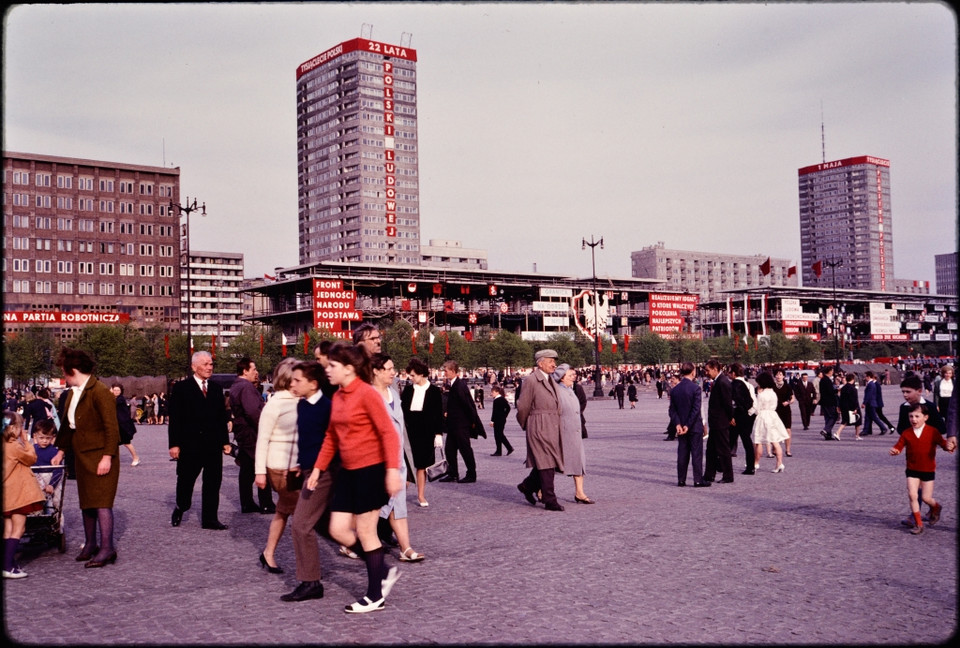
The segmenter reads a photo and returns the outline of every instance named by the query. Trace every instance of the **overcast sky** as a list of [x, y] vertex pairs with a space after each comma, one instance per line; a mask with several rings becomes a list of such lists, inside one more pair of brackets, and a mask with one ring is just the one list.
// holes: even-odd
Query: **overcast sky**
[[868, 154], [890, 160], [895, 276], [934, 281], [934, 255], [957, 250], [957, 16], [940, 3], [609, 4], [378, 3], [23, 5], [5, 13], [3, 48], [3, 145], [6, 150], [181, 168], [181, 195], [206, 201], [208, 216], [191, 218], [191, 248], [244, 253], [248, 277], [298, 264], [295, 72], [300, 63], [372, 26], [372, 39], [398, 45], [404, 32], [417, 52], [422, 245], [433, 238], [462, 240], [464, 247], [487, 249], [493, 270], [554, 272], [590, 276], [590, 250], [581, 251], [581, 238], [604, 237], [605, 250], [596, 249], [598, 275], [630, 276], [630, 252], [663, 241], [667, 248], [800, 259], [797, 169], [822, 161], [821, 105], [827, 161]]

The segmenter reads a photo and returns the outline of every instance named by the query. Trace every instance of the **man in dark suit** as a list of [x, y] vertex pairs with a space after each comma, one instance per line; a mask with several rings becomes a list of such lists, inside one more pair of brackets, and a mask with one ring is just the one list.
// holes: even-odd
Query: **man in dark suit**
[[505, 436], [504, 431], [507, 418], [511, 408], [504, 395], [503, 388], [498, 385], [494, 385], [491, 389], [491, 394], [493, 401], [491, 421], [491, 425], [494, 429], [494, 436], [496, 443], [496, 451], [490, 456], [502, 456], [502, 450], [505, 446], [508, 455], [513, 452], [513, 448]]
[[195, 482], [202, 472], [201, 524], [203, 529], [224, 530], [228, 527], [218, 520], [218, 511], [223, 462], [222, 455], [230, 453], [225, 401], [222, 388], [209, 380], [213, 373], [213, 359], [208, 352], [200, 351], [192, 355], [193, 375], [178, 382], [172, 388], [170, 397], [168, 434], [170, 456], [177, 461], [176, 505], [171, 518], [171, 526], [179, 526], [184, 512], [190, 508]]
[[692, 459], [693, 469], [694, 487], [710, 486], [709, 482], [703, 482], [703, 444], [704, 428], [701, 410], [702, 396], [700, 386], [693, 380], [694, 364], [685, 361], [680, 368], [682, 379], [671, 391], [669, 411], [671, 428], [675, 431], [675, 436], [678, 442], [677, 460], [678, 486], [685, 486], [688, 466]]
[[[477, 412], [476, 407], [465, 381], [458, 377], [459, 367], [455, 361], [449, 360], [441, 366], [450, 385], [446, 405], [446, 421], [447, 437], [444, 452], [449, 465], [448, 473], [438, 481], [450, 482], [471, 483], [476, 482], [476, 465], [470, 439], [479, 436], [487, 437]], [[464, 478], [459, 478], [457, 451], [462, 455], [466, 470]]]
[[714, 381], [708, 403], [708, 438], [704, 482], [709, 483], [714, 481], [718, 470], [723, 474], [720, 483], [733, 483], [732, 460], [730, 454], [730, 427], [735, 424], [732, 401], [732, 386], [730, 378], [722, 371], [719, 361], [712, 359], [706, 363], [706, 373]]
[[276, 513], [272, 497], [272, 489], [268, 481], [266, 488], [257, 488], [258, 502], [255, 502], [251, 494], [255, 484], [255, 458], [260, 415], [265, 403], [256, 386], [259, 376], [256, 364], [248, 357], [244, 357], [237, 361], [236, 370], [237, 377], [230, 389], [230, 407], [233, 421], [232, 430], [238, 450], [235, 460], [240, 469], [238, 476], [241, 513]]
[[744, 367], [739, 363], [733, 363], [728, 368], [728, 372], [731, 379], [731, 393], [733, 404], [734, 422], [731, 428], [730, 448], [732, 457], [736, 454], [738, 440], [743, 443], [746, 467], [742, 474], [749, 475], [755, 474], [755, 466], [757, 462], [754, 445], [751, 436], [754, 422], [756, 418], [756, 410], [751, 386], [744, 379]]
[[839, 407], [837, 391], [834, 385], [833, 378], [834, 367], [830, 366], [824, 366], [822, 370], [822, 376], [819, 382], [819, 400], [824, 420], [824, 427], [820, 433], [824, 440], [839, 440], [839, 437], [833, 432], [833, 428], [839, 418]]
[[814, 412], [817, 401], [817, 396], [815, 386], [808, 380], [808, 374], [803, 373], [795, 387], [795, 394], [797, 401], [801, 419], [804, 430], [808, 430], [810, 422], [811, 414]]

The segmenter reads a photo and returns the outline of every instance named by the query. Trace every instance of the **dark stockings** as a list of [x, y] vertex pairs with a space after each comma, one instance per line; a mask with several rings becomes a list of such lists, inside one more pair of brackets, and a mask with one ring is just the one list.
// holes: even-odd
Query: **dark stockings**
[[114, 553], [113, 536], [113, 512], [111, 508], [98, 508], [94, 509], [82, 509], [82, 515], [85, 538], [85, 551], [97, 546], [96, 535], [97, 528], [99, 525], [101, 539], [98, 553], [93, 557], [96, 561], [103, 559]]

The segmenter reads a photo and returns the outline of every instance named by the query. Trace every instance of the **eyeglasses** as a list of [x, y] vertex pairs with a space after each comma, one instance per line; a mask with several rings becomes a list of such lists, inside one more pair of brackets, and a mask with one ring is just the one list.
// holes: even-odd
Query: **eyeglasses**
[[369, 336], [365, 339], [369, 341], [374, 341], [381, 340], [382, 336], [380, 334], [376, 334], [376, 335]]

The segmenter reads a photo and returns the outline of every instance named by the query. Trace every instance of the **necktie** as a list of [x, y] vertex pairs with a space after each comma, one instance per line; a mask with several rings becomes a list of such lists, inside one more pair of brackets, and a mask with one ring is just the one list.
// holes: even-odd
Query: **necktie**
[[204, 396], [208, 395], [207, 394], [207, 381], [204, 380], [202, 383], [202, 391]]

